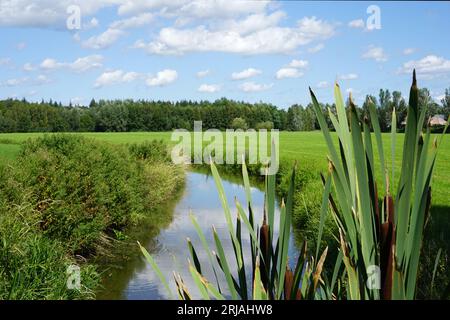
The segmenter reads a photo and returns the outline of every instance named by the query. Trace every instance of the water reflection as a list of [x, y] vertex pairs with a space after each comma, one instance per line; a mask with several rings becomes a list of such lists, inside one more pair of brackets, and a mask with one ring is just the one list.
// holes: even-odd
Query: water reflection
[[[189, 172], [186, 178], [186, 186], [183, 196], [174, 209], [173, 220], [169, 227], [161, 231], [158, 236], [148, 240], [145, 244], [147, 249], [152, 255], [168, 280], [175, 295], [176, 294], [172, 271], [180, 273], [185, 283], [189, 289], [196, 288], [187, 267], [187, 261], [189, 254], [186, 243], [186, 238], [190, 238], [196, 249], [202, 266], [208, 266], [203, 271], [208, 279], [213, 282], [215, 278], [209, 263], [208, 257], [189, 218], [189, 211], [197, 217], [198, 222], [205, 234], [211, 249], [215, 249], [211, 226], [215, 227], [222, 242], [231, 268], [235, 271], [234, 255], [224, 215], [214, 181], [211, 177], [203, 173]], [[106, 281], [105, 290], [98, 295], [98, 299], [165, 299], [169, 298], [165, 289], [149, 265], [139, 255], [124, 264], [120, 270], [112, 271]], [[223, 184], [233, 215], [236, 216], [235, 198], [242, 204], [246, 204], [244, 187], [239, 183], [223, 180]], [[255, 219], [259, 224], [262, 219], [264, 193], [254, 186], [251, 190], [255, 214]], [[244, 257], [250, 257], [250, 237], [243, 226], [242, 238], [244, 250]], [[291, 261], [295, 261], [296, 251], [291, 237], [290, 253]], [[222, 288], [226, 288], [226, 284], [219, 271], [219, 279]], [[247, 270], [250, 270], [251, 260], [247, 260]], [[198, 297], [198, 292], [192, 290], [193, 297]], [[275, 233], [279, 229], [275, 225]], [[276, 214], [278, 218], [278, 204]]]

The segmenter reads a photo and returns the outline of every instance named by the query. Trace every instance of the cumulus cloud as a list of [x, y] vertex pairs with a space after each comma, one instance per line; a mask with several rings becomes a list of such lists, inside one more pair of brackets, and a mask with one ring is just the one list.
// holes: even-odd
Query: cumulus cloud
[[68, 16], [67, 12], [67, 8], [74, 4], [78, 5], [84, 16], [90, 16], [102, 8], [113, 5], [117, 1], [109, 0], [87, 1], [61, 0], [57, 1], [51, 0], [42, 0], [38, 1], [28, 0], [2, 0], [0, 3], [0, 26], [17, 27], [48, 27], [61, 29], [66, 27], [66, 20]]
[[103, 63], [103, 56], [99, 55], [92, 55], [88, 56], [79, 58], [72, 62], [60, 62], [56, 60], [51, 58], [47, 58], [42, 61], [40, 65], [40, 68], [47, 71], [58, 69], [65, 68], [72, 71], [77, 73], [81, 73], [89, 71], [89, 70], [102, 67]]
[[149, 13], [143, 13], [126, 19], [118, 20], [111, 23], [110, 28], [115, 29], [125, 29], [136, 28], [144, 26], [152, 22], [154, 18], [153, 14]]
[[320, 51], [326, 46], [322, 43], [320, 43], [317, 45], [309, 48], [306, 50], [310, 53], [315, 53]]
[[292, 78], [297, 78], [302, 76], [304, 74], [295, 68], [280, 68], [276, 73], [276, 77], [277, 79]]
[[36, 66], [32, 65], [34, 64], [29, 63], [25, 63], [23, 66], [23, 70], [28, 72], [33, 71], [36, 69]]
[[219, 85], [211, 84], [203, 84], [199, 86], [198, 91], [204, 93], [214, 93], [220, 91], [220, 87]]
[[320, 89], [323, 88], [327, 88], [329, 85], [330, 84], [326, 81], [321, 81], [315, 86]]
[[95, 28], [99, 26], [99, 21], [94, 16], [93, 18], [83, 25], [83, 29], [91, 29]]
[[27, 85], [32, 86], [37, 86], [46, 84], [51, 82], [51, 80], [45, 75], [39, 75], [36, 77], [26, 77], [14, 78], [8, 79], [2, 82], [0, 82], [0, 86], [14, 87], [19, 86]]
[[135, 72], [125, 72], [122, 70], [112, 70], [114, 71], [110, 71], [102, 73], [96, 80], [94, 86], [96, 88], [100, 88], [106, 86], [115, 85], [113, 84], [126, 83], [131, 82], [139, 78], [140, 76], [141, 75]]
[[258, 75], [262, 73], [262, 71], [254, 68], [249, 68], [238, 72], [236, 72], [232, 73], [231, 78], [234, 80], [241, 80], [250, 78]]
[[363, 20], [361, 19], [355, 19], [357, 20], [353, 20], [348, 23], [348, 26], [351, 28], [358, 28], [363, 29], [365, 28], [365, 24]]
[[309, 62], [305, 60], [297, 60], [295, 59], [291, 61], [288, 66], [292, 68], [306, 68], [308, 66]]
[[298, 21], [296, 27], [290, 27], [272, 26], [244, 34], [242, 30], [216, 29], [209, 28], [203, 25], [190, 28], [181, 29], [172, 27], [162, 28], [155, 40], [148, 43], [142, 40], [138, 40], [133, 47], [143, 49], [152, 54], [183, 54], [189, 52], [203, 52], [207, 51], [249, 54], [286, 53], [290, 53], [296, 50], [300, 46], [306, 45], [316, 40], [329, 38], [335, 34], [335, 26], [325, 21], [312, 17], [305, 17]]
[[84, 41], [83, 40], [82, 46], [86, 48], [95, 49], [103, 49], [108, 47], [115, 43], [121, 36], [125, 34], [123, 30], [111, 28], [108, 28], [107, 30], [100, 34], [95, 36], [93, 36]]
[[387, 61], [387, 56], [385, 53], [383, 48], [382, 47], [370, 46], [366, 52], [361, 56], [366, 59], [371, 59], [376, 61], [377, 62], [383, 62]]
[[242, 35], [244, 35], [262, 30], [279, 25], [277, 24], [287, 15], [282, 11], [277, 11], [273, 13], [268, 15], [263, 13], [257, 14], [252, 14], [248, 16], [241, 20], [227, 19], [219, 24], [220, 29], [227, 30], [231, 32], [237, 32]]
[[47, 84], [52, 82], [50, 78], [46, 75], [38, 75], [35, 80], [35, 84], [38, 85], [42, 85]]
[[0, 83], [2, 86], [13, 87], [21, 85], [27, 82], [30, 79], [27, 77], [24, 77], [20, 78], [14, 78], [8, 79]]
[[252, 82], [246, 82], [242, 84], [239, 87], [241, 90], [248, 93], [253, 92], [257, 92], [269, 90], [271, 87], [272, 89], [273, 84], [259, 84]]
[[164, 86], [169, 84], [177, 80], [178, 76], [178, 75], [177, 71], [169, 69], [166, 69], [159, 72], [154, 76], [149, 77], [146, 81], [147, 86]]
[[350, 73], [348, 74], [344, 74], [339, 76], [339, 79], [344, 80], [354, 80], [358, 78], [358, 75], [354, 73]]
[[196, 0], [138, 0], [136, 1], [126, 0], [118, 7], [118, 13], [123, 15], [128, 14], [133, 14], [144, 11], [153, 10], [158, 10], [169, 16], [177, 15], [180, 16], [198, 18], [230, 18], [246, 14], [262, 12], [265, 10], [270, 3], [270, 1], [228, 0], [216, 0], [212, 1]]
[[423, 58], [418, 60], [412, 60], [405, 63], [403, 65], [400, 69], [400, 73], [404, 73], [409, 74], [413, 72], [411, 71], [415, 68], [417, 73], [430, 78], [438, 76], [445, 74], [450, 73], [450, 60], [445, 59], [444, 57], [440, 57], [435, 55], [428, 55]]
[[196, 76], [199, 78], [202, 78], [208, 76], [210, 74], [210, 70], [202, 70], [198, 72], [197, 72]]

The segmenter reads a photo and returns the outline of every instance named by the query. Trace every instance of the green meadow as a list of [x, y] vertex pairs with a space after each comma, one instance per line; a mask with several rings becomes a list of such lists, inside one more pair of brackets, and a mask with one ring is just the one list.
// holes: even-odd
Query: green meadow
[[[314, 131], [312, 132], [280, 132], [280, 162], [287, 164], [297, 162], [299, 167], [317, 168], [317, 173], [326, 170], [327, 160], [327, 149], [321, 131]], [[448, 200], [450, 197], [450, 142], [448, 137], [444, 137], [442, 144], [439, 151], [432, 184], [433, 188], [432, 203], [436, 210], [438, 207], [440, 212], [450, 211], [450, 205]], [[171, 142], [171, 132], [130, 132], [128, 133], [68, 133], [75, 135], [81, 135], [114, 144], [125, 144], [138, 143], [150, 140], [162, 140], [173, 144], [176, 142]], [[2, 161], [14, 159], [20, 149], [20, 144], [28, 139], [38, 137], [44, 135], [43, 133], [6, 133], [0, 135], [0, 158]], [[389, 171], [389, 176], [391, 176], [391, 135], [384, 132], [383, 137], [385, 157]], [[397, 139], [395, 143], [395, 159], [396, 167], [400, 168], [403, 144], [403, 134], [397, 134]], [[397, 184], [397, 171], [394, 186]], [[382, 177], [378, 169], [378, 178]], [[438, 140], [441, 135], [434, 135]]]

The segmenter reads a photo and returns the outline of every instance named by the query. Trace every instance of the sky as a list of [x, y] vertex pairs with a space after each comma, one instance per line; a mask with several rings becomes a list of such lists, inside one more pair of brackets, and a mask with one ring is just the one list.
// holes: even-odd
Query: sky
[[361, 104], [366, 94], [378, 95], [379, 88], [401, 91], [407, 97], [413, 68], [417, 70], [419, 86], [428, 88], [433, 98], [439, 101], [450, 84], [450, 2], [359, 2], [195, 0], [59, 0], [0, 0], [0, 98], [25, 98], [31, 101], [50, 100], [85, 105], [92, 99], [205, 100], [213, 101], [222, 97], [251, 102], [264, 101], [285, 109], [294, 103], [306, 104], [310, 102], [308, 87], [312, 88], [321, 102], [333, 102], [333, 85], [337, 80], [345, 96], [351, 92], [355, 101]]

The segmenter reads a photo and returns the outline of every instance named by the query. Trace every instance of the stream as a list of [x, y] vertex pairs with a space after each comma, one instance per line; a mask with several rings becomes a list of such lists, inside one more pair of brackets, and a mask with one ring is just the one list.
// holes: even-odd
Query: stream
[[[213, 177], [203, 173], [189, 171], [186, 175], [186, 185], [182, 195], [175, 206], [166, 210], [174, 210], [166, 213], [173, 216], [172, 222], [155, 236], [149, 236], [145, 242], [141, 242], [153, 257], [167, 280], [176, 299], [176, 289], [173, 278], [173, 271], [179, 273], [195, 299], [199, 296], [187, 267], [190, 256], [185, 239], [190, 238], [197, 252], [203, 271], [210, 282], [215, 283], [215, 278], [206, 253], [193, 226], [189, 216], [190, 211], [194, 214], [205, 235], [211, 250], [215, 249], [211, 227], [215, 227], [222, 242], [227, 259], [233, 272], [236, 270], [233, 248], [231, 243], [225, 218]], [[133, 257], [111, 267], [104, 278], [103, 290], [97, 293], [97, 299], [130, 299], [134, 300], [157, 299], [170, 299], [169, 294], [151, 267], [145, 260], [142, 255], [138, 254]], [[223, 185], [232, 214], [236, 216], [235, 197], [246, 208], [245, 190], [243, 184], [237, 179], [228, 180], [222, 179]], [[251, 189], [255, 220], [259, 225], [262, 220], [264, 192], [254, 185]], [[243, 223], [242, 228], [242, 239], [247, 270], [251, 270], [250, 251], [250, 237]], [[298, 251], [291, 234], [289, 258], [291, 262], [295, 260]], [[219, 282], [222, 288], [226, 288], [226, 281], [219, 270]], [[279, 214], [277, 202], [275, 216], [277, 221]], [[277, 233], [277, 224], [273, 232]]]

